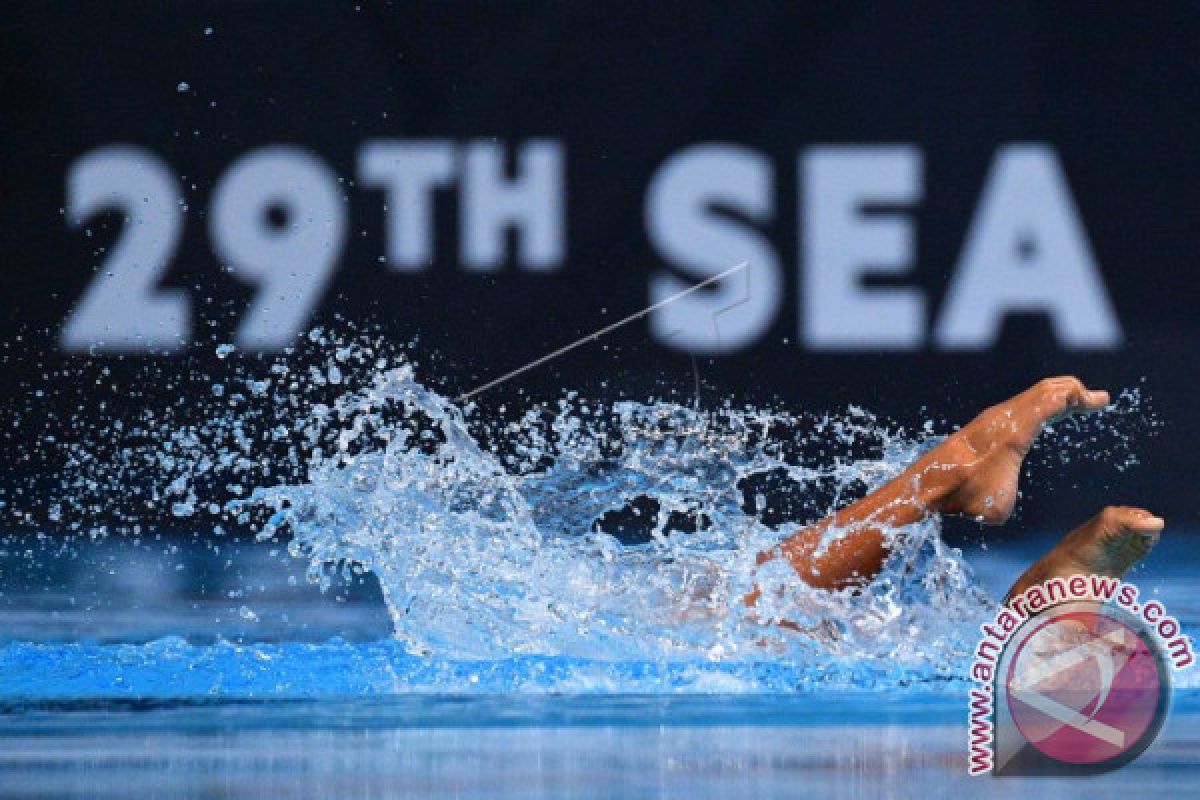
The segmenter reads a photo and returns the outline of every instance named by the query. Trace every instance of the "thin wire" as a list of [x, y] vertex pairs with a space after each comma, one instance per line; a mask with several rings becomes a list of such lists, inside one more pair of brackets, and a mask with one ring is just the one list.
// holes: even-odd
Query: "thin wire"
[[495, 379], [457, 396], [453, 402], [462, 402], [563, 355], [585, 344], [595, 341], [627, 324], [643, 317], [675, 301], [704, 288], [746, 267], [749, 262], [743, 262], [706, 280], [587, 335], [536, 359]]
[[699, 412], [701, 403], [700, 393], [701, 389], [700, 378], [697, 359], [693, 352], [691, 358], [694, 380], [694, 393], [693, 410]]

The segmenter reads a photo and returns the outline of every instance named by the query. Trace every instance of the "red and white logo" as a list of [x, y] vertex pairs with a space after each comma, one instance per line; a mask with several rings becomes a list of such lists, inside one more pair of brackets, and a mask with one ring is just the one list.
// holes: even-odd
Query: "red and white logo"
[[976, 775], [1078, 775], [1110, 771], [1134, 760], [1154, 741], [1166, 718], [1169, 706], [1171, 671], [1193, 664], [1192, 643], [1157, 600], [1139, 605], [1137, 588], [1113, 578], [1074, 576], [1068, 579], [1053, 579], [1010, 600], [982, 630], [984, 634], [976, 650], [971, 673], [977, 684], [970, 692], [969, 729], [969, 772]]
[[1072, 764], [1098, 764], [1123, 755], [1140, 742], [1158, 714], [1164, 679], [1159, 673], [1159, 659], [1139, 634], [1126, 624], [1098, 611], [1055, 609], [1038, 619], [1030, 631], [1013, 642], [1014, 653], [1005, 676], [1009, 714], [1021, 734], [1031, 745], [1050, 758]]

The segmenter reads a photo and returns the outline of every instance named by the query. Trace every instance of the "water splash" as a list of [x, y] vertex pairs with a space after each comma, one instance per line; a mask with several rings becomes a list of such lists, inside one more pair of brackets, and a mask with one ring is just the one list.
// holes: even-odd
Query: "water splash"
[[[960, 649], [952, 624], [972, 617], [981, 602], [960, 559], [940, 542], [936, 520], [898, 534], [888, 568], [864, 593], [812, 591], [779, 562], [756, 567], [755, 556], [778, 541], [781, 533], [746, 511], [746, 494], [755, 481], [769, 475], [800, 493], [820, 487], [838, 497], [885, 482], [915, 456], [919, 447], [860, 410], [819, 420], [810, 428], [797, 416], [756, 409], [699, 412], [679, 405], [620, 403], [608, 409], [566, 398], [547, 420], [534, 411], [499, 432], [505, 443], [490, 450], [480, 444], [460, 410], [416, 380], [411, 365], [380, 373], [368, 388], [339, 397], [327, 421], [338, 420], [337, 448], [313, 460], [305, 482], [258, 489], [234, 508], [268, 507], [274, 512], [259, 534], [265, 538], [287, 529], [293, 554], [309, 559], [317, 578], [331, 568], [360, 567], [379, 576], [398, 635], [413, 651], [486, 658], [522, 653], [627, 659], [702, 655], [711, 658], [763, 657], [764, 649], [937, 661], [939, 644]], [[840, 460], [821, 466], [795, 462], [787, 452], [821, 434], [848, 451], [874, 444], [878, 457]], [[603, 528], [621, 513], [642, 526], [641, 544], [623, 544]], [[749, 615], [741, 599], [754, 585], [779, 590], [780, 599]], [[783, 635], [771, 621], [783, 617], [820, 633], [814, 637]]]
[[[326, 586], [334, 576], [372, 573], [383, 590], [397, 638], [407, 654], [452, 659], [567, 658], [592, 663], [790, 664], [821, 673], [879, 668], [923, 679], [957, 676], [992, 601], [976, 586], [958, 552], [943, 543], [938, 519], [888, 533], [893, 550], [881, 574], [862, 590], [831, 592], [810, 589], [781, 559], [757, 566], [756, 555], [802, 525], [888, 481], [938, 438], [931, 423], [912, 434], [859, 408], [819, 417], [750, 406], [700, 410], [669, 402], [598, 404], [570, 394], [555, 405], [535, 407], [512, 419], [492, 419], [472, 405], [463, 410], [420, 380], [408, 357], [362, 339], [342, 340], [316, 328], [307, 338], [321, 357], [301, 364], [295, 356], [264, 365], [240, 359], [230, 347], [217, 348], [227, 373], [196, 377], [210, 388], [200, 404], [193, 393], [171, 413], [113, 417], [67, 446], [68, 459], [51, 520], [97, 536], [114, 529], [142, 533], [139, 505], [166, 509], [189, 526], [212, 524], [216, 534], [250, 527], [259, 538], [285, 540], [292, 555], [308, 560], [310, 579]], [[1069, 437], [1109, 437], [1105, 458], [1129, 451], [1127, 438], [1093, 422], [1063, 425]], [[751, 615], [741, 599], [756, 585], [765, 597]], [[1142, 397], [1129, 393], [1117, 403], [1122, 412], [1137, 411]], [[810, 632], [799, 636], [774, 624], [785, 618]], [[107, 526], [87, 522], [102, 508], [114, 518]]]

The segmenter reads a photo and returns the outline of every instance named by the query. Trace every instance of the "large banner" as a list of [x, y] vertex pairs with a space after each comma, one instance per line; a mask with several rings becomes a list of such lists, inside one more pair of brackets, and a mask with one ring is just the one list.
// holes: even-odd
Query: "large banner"
[[821, 410], [856, 404], [912, 425], [932, 417], [940, 430], [1047, 374], [1073, 373], [1100, 387], [1140, 391], [1122, 425], [1142, 465], [1119, 473], [1106, 451], [1073, 465], [1074, 489], [1040, 491], [1037, 477], [1065, 467], [1044, 458], [1028, 491], [1028, 519], [1049, 525], [1079, 521], [1114, 499], [1190, 517], [1196, 474], [1190, 446], [1200, 429], [1192, 393], [1200, 320], [1195, 272], [1199, 109], [1190, 80], [1200, 19], [1189, 6], [1075, 11], [1034, 5], [890, 7], [802, 4], [672, 4], [283, 3], [26, 5], [6, 11], [0, 44], [6, 203], [3, 336], [10, 349], [3, 389], [11, 404], [78, 412], [78, 392], [61, 392], [66, 366], [87, 358], [119, 372], [135, 362], [158, 361], [165, 372], [201, 369], [222, 343], [247, 353], [280, 353], [315, 325], [370, 330], [413, 345], [428, 381], [456, 394], [744, 262], [747, 268], [479, 399], [496, 407], [551, 398], [570, 388], [601, 398], [662, 394], [714, 406], [727, 400]]

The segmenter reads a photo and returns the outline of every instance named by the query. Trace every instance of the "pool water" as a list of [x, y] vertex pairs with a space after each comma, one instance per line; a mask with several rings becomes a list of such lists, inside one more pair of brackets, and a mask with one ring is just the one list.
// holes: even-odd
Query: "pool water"
[[177, 704], [33, 711], [7, 719], [0, 750], [0, 795], [34, 797], [216, 796], [221, 797], [664, 797], [1027, 796], [1031, 792], [1058, 797], [1126, 795], [1129, 791], [1195, 794], [1200, 712], [1191, 701], [1180, 702], [1157, 743], [1135, 763], [1115, 773], [1088, 779], [968, 779], [963, 756], [964, 729], [959, 698], [915, 694], [718, 696], [677, 698], [624, 695], [478, 698], [447, 696], [252, 703]]
[[[891, 552], [879, 574], [859, 591], [821, 592], [803, 584], [784, 561], [755, 558], [792, 528], [887, 482], [950, 429], [931, 420], [910, 431], [856, 407], [820, 415], [726, 403], [714, 409], [663, 401], [595, 403], [569, 392], [557, 403], [495, 414], [455, 403], [422, 381], [408, 356], [314, 330], [305, 339], [310, 347], [271, 363], [219, 349], [217, 371], [188, 377], [211, 388], [161, 408], [135, 391], [164, 378], [151, 372], [129, 389], [146, 402], [87, 408], [63, 420], [30, 405], [20, 423], [49, 426], [22, 465], [50, 464], [52, 480], [25, 468], [0, 506], [18, 529], [0, 541], [0, 796], [563, 797], [1010, 794], [1024, 791], [1021, 782], [966, 779], [966, 671], [977, 630], [1015, 575], [1047, 545], [1018, 547], [998, 532], [964, 554], [947, 544], [936, 516], [886, 534]], [[1135, 441], [1159, 426], [1139, 391], [1130, 389], [1103, 414], [1054, 424], [1028, 462], [1032, 473], [1087, 458], [1119, 471], [1136, 463]], [[1136, 764], [1115, 774], [1062, 786], [1059, 795], [1130, 787], [1184, 790], [1198, 782], [1200, 711], [1193, 673], [1176, 681], [1175, 710], [1161, 739]], [[1200, 566], [1184, 535], [1172, 530], [1135, 580], [1191, 628], [1200, 622]], [[110, 385], [112, 375], [60, 374], [64, 385]], [[752, 614], [741, 600], [753, 587], [763, 591]], [[813, 632], [799, 637], [774, 622], [792, 621]]]
[[[822, 670], [768, 658], [757, 663], [681, 660], [612, 660], [532, 655], [479, 659], [413, 655], [390, 636], [391, 619], [376, 583], [368, 575], [323, 592], [303, 580], [303, 564], [259, 543], [228, 544], [224, 551], [173, 540], [148, 544], [114, 539], [67, 548], [8, 546], [0, 562], [5, 577], [0, 608], [0, 797], [575, 797], [1014, 796], [1033, 791], [1068, 797], [1153, 791], [1194, 792], [1200, 787], [1200, 696], [1193, 671], [1179, 674], [1171, 714], [1159, 740], [1135, 763], [1115, 773], [1088, 779], [970, 779], [965, 770], [965, 682], [866, 663]], [[1200, 566], [1191, 554], [1190, 533], [1172, 532], [1134, 579], [1194, 630], [1200, 619]], [[1036, 546], [995, 544], [965, 553], [979, 583], [998, 596]]]

